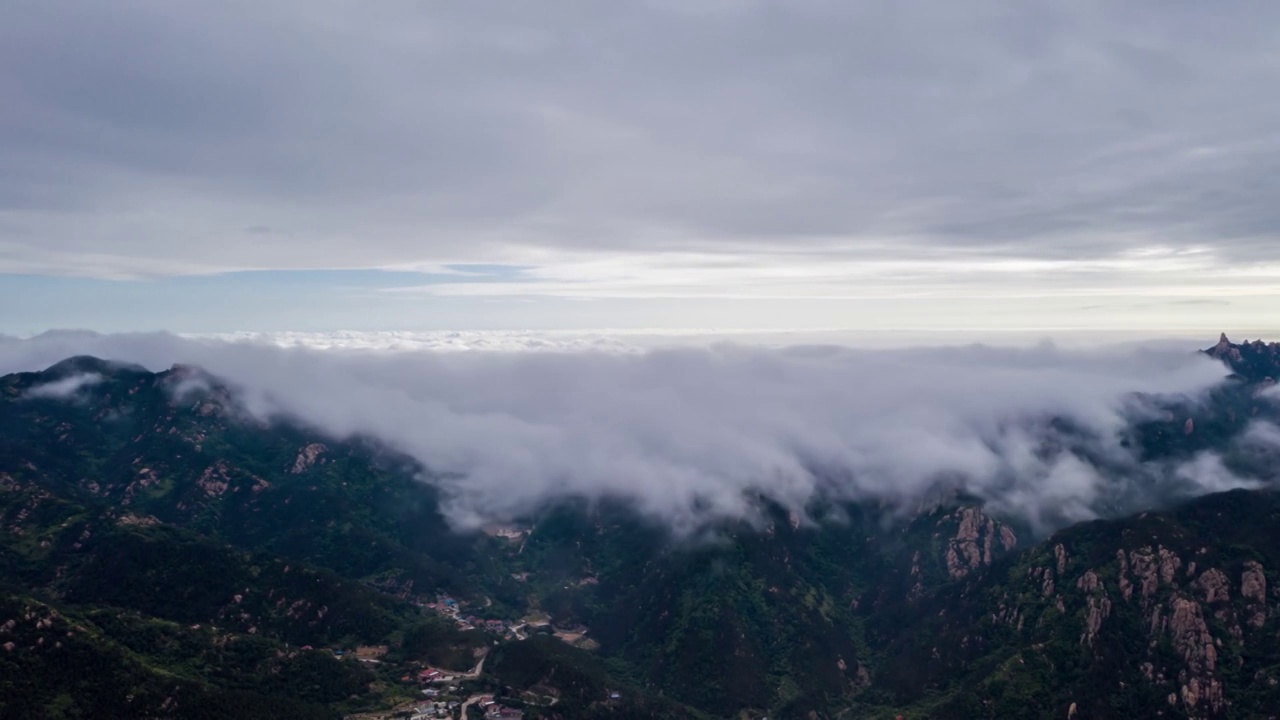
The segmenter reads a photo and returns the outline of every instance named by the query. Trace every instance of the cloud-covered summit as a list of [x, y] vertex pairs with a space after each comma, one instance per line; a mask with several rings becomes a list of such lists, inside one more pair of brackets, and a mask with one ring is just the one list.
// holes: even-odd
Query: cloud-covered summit
[[[1184, 464], [1143, 464], [1120, 440], [1124, 425], [1158, 411], [1135, 392], [1196, 399], [1227, 375], [1224, 366], [1192, 351], [1151, 348], [1067, 351], [1048, 345], [1017, 349], [976, 346], [883, 351], [814, 346], [766, 349], [734, 345], [657, 349], [642, 352], [442, 353], [419, 350], [326, 350], [157, 335], [52, 335], [0, 343], [0, 371], [40, 368], [71, 353], [84, 353], [161, 369], [176, 363], [197, 364], [237, 385], [248, 408], [257, 414], [295, 416], [337, 435], [368, 434], [420, 460], [448, 497], [450, 516], [459, 526], [515, 517], [567, 497], [620, 499], [681, 529], [695, 528], [717, 518], [752, 516], [754, 495], [763, 494], [799, 512], [814, 500], [865, 500], [909, 508], [940, 489], [968, 493], [1039, 528], [1137, 507], [1157, 497], [1214, 491], [1242, 483], [1209, 454]], [[1263, 442], [1272, 435], [1267, 428], [1251, 433], [1249, 442]]]

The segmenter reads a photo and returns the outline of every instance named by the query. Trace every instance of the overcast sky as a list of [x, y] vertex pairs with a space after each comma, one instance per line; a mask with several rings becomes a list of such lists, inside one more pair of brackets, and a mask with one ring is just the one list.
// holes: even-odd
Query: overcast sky
[[766, 328], [1058, 333], [1084, 330], [1179, 335], [1271, 332], [1280, 302], [1280, 39], [1280, 4], [1273, 2], [901, 2], [708, 0], [485, 2], [76, 2], [9, 0], [0, 5], [0, 332], [26, 334], [54, 327], [183, 331], [395, 329]]

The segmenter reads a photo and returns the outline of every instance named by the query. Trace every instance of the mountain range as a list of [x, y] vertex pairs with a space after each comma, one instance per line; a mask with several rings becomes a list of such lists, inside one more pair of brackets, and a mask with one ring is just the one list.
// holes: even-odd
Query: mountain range
[[[1145, 487], [1138, 513], [1121, 501], [1112, 515], [1055, 529], [1038, 528], [944, 485], [912, 509], [867, 502], [815, 501], [803, 517], [763, 494], [751, 498], [759, 517], [718, 523], [690, 538], [619, 502], [565, 499], [526, 517], [469, 532], [452, 527], [430, 469], [369, 437], [333, 438], [297, 419], [264, 420], [245, 409], [235, 387], [190, 365], [158, 372], [90, 357], [72, 357], [44, 370], [0, 377], [0, 718], [401, 717], [509, 712], [531, 718], [1190, 718], [1273, 717], [1280, 703], [1280, 498], [1274, 491], [1280, 443], [1248, 442], [1279, 423], [1280, 345], [1223, 338], [1206, 352], [1231, 373], [1204, 398], [1155, 398], [1158, 409], [1119, 431], [1143, 462], [1191, 461], [1210, 452], [1237, 481], [1233, 490], [1192, 497], [1174, 484]], [[1074, 429], [1060, 422], [1044, 443], [1071, 443]]]

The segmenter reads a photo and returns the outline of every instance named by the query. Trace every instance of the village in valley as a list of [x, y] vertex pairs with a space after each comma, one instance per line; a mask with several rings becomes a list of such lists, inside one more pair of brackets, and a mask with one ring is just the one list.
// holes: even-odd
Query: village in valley
[[[547, 695], [525, 693], [519, 698], [505, 698], [495, 695], [492, 686], [481, 682], [488, 647], [478, 650], [476, 666], [467, 672], [420, 665], [409, 668], [399, 679], [401, 683], [415, 687], [421, 699], [403, 703], [391, 710], [349, 715], [346, 720], [426, 720], [430, 718], [453, 718], [460, 720], [476, 716], [472, 708], [479, 711], [486, 720], [517, 720], [525, 716], [525, 707], [551, 707], [559, 701], [550, 688]], [[402, 591], [395, 593], [417, 606], [424, 612], [451, 621], [458, 631], [479, 631], [493, 636], [493, 646], [502, 641], [514, 642], [523, 641], [536, 634], [553, 636], [569, 645], [592, 650], [598, 645], [587, 637], [589, 629], [584, 626], [555, 627], [549, 615], [533, 612], [518, 620], [479, 617], [475, 614], [491, 606], [487, 600], [473, 611], [470, 604], [459, 600], [446, 593], [438, 592], [433, 599]], [[381, 666], [388, 649], [384, 646], [368, 646], [350, 650], [330, 649], [333, 655], [341, 659], [351, 659], [373, 666]], [[527, 531], [485, 528], [486, 534], [512, 541], [521, 541]], [[614, 702], [621, 700], [618, 693], [612, 691], [605, 701]], [[392, 588], [369, 585], [385, 592]], [[513, 575], [518, 581], [527, 579]]]
[[463, 610], [458, 601], [451, 597], [442, 595], [434, 602], [418, 603], [424, 610], [444, 616], [454, 621], [459, 630], [465, 631], [479, 629], [498, 635], [507, 640], [525, 640], [534, 628], [550, 626], [549, 620], [520, 621], [516, 622], [499, 619], [481, 619], [472, 614], [464, 615]]
[[[403, 684], [414, 687], [421, 699], [402, 704], [388, 711], [350, 715], [347, 720], [426, 720], [430, 718], [467, 718], [469, 709], [473, 707], [480, 711], [486, 720], [518, 720], [524, 717], [525, 710], [498, 702], [492, 690], [482, 691], [481, 679], [488, 649], [480, 648], [474, 668], [465, 672], [423, 665], [407, 668], [398, 680]], [[460, 601], [441, 593], [434, 600], [414, 599], [414, 603], [424, 611], [451, 620], [459, 631], [482, 631], [505, 641], [524, 641], [534, 629], [542, 630], [551, 626], [549, 619], [534, 617], [515, 622], [497, 619], [481, 619], [467, 612]], [[342, 659], [351, 659], [375, 667], [383, 665], [388, 648], [384, 646], [364, 646], [352, 650], [330, 649], [333, 656]], [[554, 705], [557, 698], [524, 697], [517, 700], [522, 704]]]
[[[401, 683], [415, 687], [421, 699], [405, 703], [387, 711], [349, 715], [346, 720], [421, 720], [451, 718], [465, 720], [471, 707], [478, 709], [486, 720], [518, 720], [524, 717], [524, 710], [498, 703], [493, 692], [480, 692], [478, 681], [481, 677], [488, 650], [481, 649], [476, 666], [469, 671], [463, 672], [426, 666], [406, 672], [399, 678]], [[350, 659], [376, 667], [382, 665], [388, 648], [384, 646], [363, 646], [351, 651], [331, 650], [335, 657]], [[554, 704], [555, 698], [544, 704]]]

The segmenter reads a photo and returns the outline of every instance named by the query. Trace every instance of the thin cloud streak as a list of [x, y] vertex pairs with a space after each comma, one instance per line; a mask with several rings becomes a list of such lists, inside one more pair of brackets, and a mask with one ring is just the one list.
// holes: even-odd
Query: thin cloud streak
[[973, 258], [953, 254], [947, 258], [828, 260], [814, 255], [784, 254], [778, 257], [740, 254], [732, 258], [687, 253], [608, 260], [583, 260], [553, 266], [522, 268], [512, 281], [496, 281], [491, 277], [445, 284], [434, 283], [380, 289], [381, 294], [435, 297], [708, 298], [843, 299], [934, 297], [1015, 298], [1139, 295], [1181, 297], [1195, 293], [1230, 297], [1275, 295], [1280, 284], [1280, 264], [1233, 268], [1214, 263], [1203, 251], [1151, 248], [1104, 260], [1011, 259]]
[[82, 389], [96, 384], [102, 381], [102, 376], [94, 372], [71, 376], [39, 385], [31, 388], [25, 393], [25, 397], [32, 398], [40, 398], [65, 400], [73, 397]]

